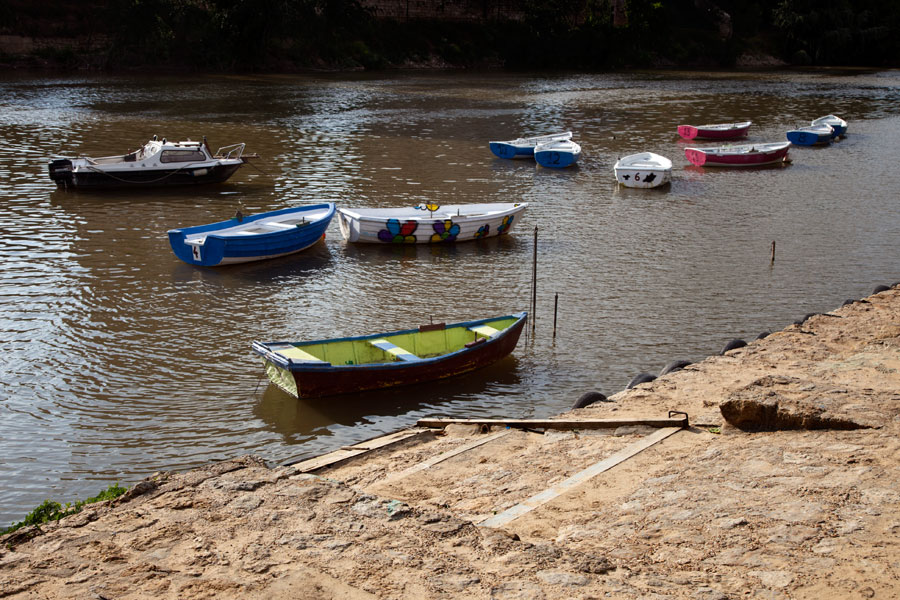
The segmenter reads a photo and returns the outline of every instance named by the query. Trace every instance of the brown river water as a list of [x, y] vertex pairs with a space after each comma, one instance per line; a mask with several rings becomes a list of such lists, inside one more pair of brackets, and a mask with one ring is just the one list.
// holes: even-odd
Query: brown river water
[[[307, 457], [411, 425], [421, 417], [543, 417], [563, 412], [586, 390], [613, 395], [640, 371], [655, 373], [675, 358], [696, 361], [719, 352], [727, 341], [782, 328], [807, 313], [826, 311], [900, 279], [900, 168], [900, 71], [756, 73], [649, 72], [617, 74], [399, 73], [362, 75], [150, 77], [3, 75], [0, 86], [0, 527], [20, 518], [47, 497], [63, 502], [86, 498], [116, 482], [127, 486], [158, 470], [179, 470], [252, 452], [276, 464]], [[509, 358], [468, 376], [413, 387], [313, 401], [297, 400], [268, 384], [250, 345], [253, 340], [300, 340], [348, 336], [507, 314], [530, 308], [535, 226], [538, 230], [537, 307], [533, 331]], [[216, 269], [195, 268], [177, 261], [167, 242], [167, 229], [225, 220], [239, 208], [247, 214], [328, 200], [347, 207], [416, 205], [426, 200], [442, 203], [526, 201], [530, 208], [508, 237], [455, 246], [375, 247], [346, 245], [334, 219], [323, 242], [293, 257]], [[207, 137], [212, 148], [242, 141], [261, 158], [221, 185], [156, 191], [58, 191], [46, 173], [52, 156], [105, 156], [136, 148], [154, 134], [174, 139]], [[792, 163], [783, 167], [727, 171], [691, 167], [675, 126], [752, 119], [749, 141], [782, 141], [785, 131], [831, 112], [849, 120], [849, 136], [827, 148], [791, 148]], [[570, 129], [584, 150], [578, 167], [557, 171], [492, 156], [487, 141]], [[619, 189], [611, 169], [618, 156], [652, 150], [674, 160], [673, 183], [662, 190]], [[555, 294], [559, 313], [553, 336]]]

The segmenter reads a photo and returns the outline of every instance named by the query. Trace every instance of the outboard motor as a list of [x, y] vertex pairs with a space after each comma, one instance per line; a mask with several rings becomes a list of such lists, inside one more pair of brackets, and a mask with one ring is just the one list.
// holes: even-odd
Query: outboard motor
[[72, 160], [67, 159], [55, 159], [50, 161], [49, 166], [49, 172], [50, 178], [56, 182], [59, 187], [66, 187], [73, 182]]

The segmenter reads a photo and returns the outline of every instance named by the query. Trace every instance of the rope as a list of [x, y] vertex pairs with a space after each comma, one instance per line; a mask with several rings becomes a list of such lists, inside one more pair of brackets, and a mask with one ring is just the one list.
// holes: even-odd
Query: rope
[[174, 175], [184, 169], [202, 161], [194, 161], [196, 162], [187, 163], [175, 170], [157, 179], [151, 180], [139, 181], [139, 182], [127, 180], [116, 176], [112, 174], [92, 166], [88, 166], [89, 170], [103, 174], [111, 178], [124, 183], [129, 183], [139, 185], [144, 185], [150, 183], [155, 183], [166, 179]]

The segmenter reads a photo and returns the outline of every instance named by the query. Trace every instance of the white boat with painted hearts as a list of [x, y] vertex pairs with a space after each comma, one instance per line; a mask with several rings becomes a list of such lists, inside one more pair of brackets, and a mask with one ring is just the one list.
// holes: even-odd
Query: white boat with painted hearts
[[672, 161], [666, 157], [650, 152], [644, 152], [620, 158], [614, 165], [614, 171], [617, 181], [626, 187], [639, 188], [652, 188], [664, 185], [671, 181]]
[[506, 234], [521, 217], [527, 207], [527, 203], [485, 203], [481, 204], [449, 205], [426, 204], [412, 207], [390, 208], [337, 208], [341, 233], [348, 242], [387, 244], [408, 244], [449, 243], [482, 239]]

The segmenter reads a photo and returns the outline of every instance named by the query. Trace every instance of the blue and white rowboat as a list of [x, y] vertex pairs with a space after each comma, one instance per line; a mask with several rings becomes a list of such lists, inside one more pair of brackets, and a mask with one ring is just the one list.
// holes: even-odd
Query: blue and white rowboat
[[833, 137], [836, 138], [845, 135], [849, 124], [844, 120], [834, 115], [828, 115], [816, 119], [811, 122], [812, 126], [821, 125], [830, 125], [833, 129]]
[[813, 125], [792, 130], [786, 133], [787, 138], [793, 145], [808, 146], [829, 144], [833, 138], [833, 128], [829, 125], [822, 124], [818, 125]]
[[535, 147], [540, 144], [556, 140], [567, 140], [572, 138], [572, 132], [563, 132], [559, 133], [530, 137], [520, 138], [508, 141], [492, 141], [488, 144], [491, 150], [497, 157], [510, 159], [517, 158], [529, 158], [534, 157]]
[[536, 147], [534, 152], [534, 156], [537, 163], [544, 167], [555, 168], [562, 168], [570, 166], [577, 162], [581, 154], [581, 146], [575, 142], [567, 139], [565, 140], [556, 140], [541, 144]]
[[333, 202], [285, 209], [244, 217], [238, 216], [230, 220], [206, 225], [170, 230], [168, 236], [172, 249], [178, 258], [189, 264], [200, 266], [216, 266], [248, 262], [284, 256], [306, 249], [322, 238], [337, 208]]

